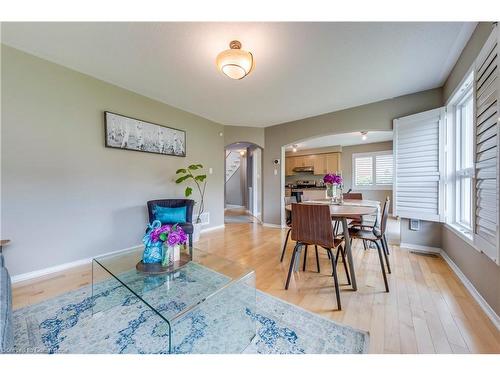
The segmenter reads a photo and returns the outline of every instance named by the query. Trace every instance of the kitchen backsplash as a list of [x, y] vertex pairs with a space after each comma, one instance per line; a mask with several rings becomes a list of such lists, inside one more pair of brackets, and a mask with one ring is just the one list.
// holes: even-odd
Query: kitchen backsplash
[[311, 173], [298, 173], [291, 176], [286, 176], [285, 179], [285, 183], [288, 184], [293, 184], [298, 180], [310, 180], [319, 181], [323, 179], [323, 175], [314, 175]]

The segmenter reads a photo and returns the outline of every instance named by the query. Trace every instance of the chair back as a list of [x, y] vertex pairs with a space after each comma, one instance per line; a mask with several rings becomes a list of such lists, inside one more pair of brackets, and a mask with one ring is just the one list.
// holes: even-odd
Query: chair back
[[304, 204], [292, 203], [292, 214], [293, 218], [292, 225], [292, 233], [291, 231], [292, 240], [307, 244], [315, 244], [326, 248], [330, 248], [334, 247], [334, 239], [332, 222], [329, 205], [311, 204]]
[[[284, 200], [285, 206], [289, 205], [293, 203], [297, 203], [297, 199], [295, 196], [291, 196], [289, 197], [285, 197]], [[291, 217], [292, 219], [291, 211], [287, 210], [285, 210], [286, 216], [286, 224], [289, 226], [291, 226]]]
[[153, 208], [157, 205], [157, 206], [171, 208], [186, 207], [186, 223], [193, 223], [193, 208], [196, 201], [189, 199], [161, 199], [157, 200], [148, 201], [147, 204], [149, 218], [149, 222], [152, 223], [154, 220]]
[[362, 194], [363, 193], [344, 193], [343, 195], [343, 199], [361, 200], [363, 199]]
[[380, 230], [382, 235], [384, 235], [387, 227], [388, 214], [390, 203], [390, 199], [388, 196], [385, 201], [381, 217]]

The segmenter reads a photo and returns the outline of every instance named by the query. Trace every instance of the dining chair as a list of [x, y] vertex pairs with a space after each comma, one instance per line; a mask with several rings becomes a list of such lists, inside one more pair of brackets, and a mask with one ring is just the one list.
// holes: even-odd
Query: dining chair
[[[282, 251], [280, 261], [281, 262], [283, 261], [286, 249], [287, 244], [290, 234], [292, 227], [292, 218], [291, 211], [285, 210], [286, 218], [285, 216], [286, 222], [286, 224], [288, 228], [284, 245]], [[294, 195], [290, 197], [285, 197], [284, 199], [285, 207], [293, 203], [297, 203], [297, 199]]]
[[320, 272], [319, 258], [318, 253], [318, 245], [326, 250], [330, 259], [332, 267], [337, 304], [338, 309], [341, 310], [340, 290], [336, 268], [337, 263], [336, 258], [332, 251], [336, 249], [342, 255], [345, 271], [347, 276], [349, 275], [344, 254], [340, 249], [343, 239], [335, 238], [334, 234], [329, 205], [307, 204], [296, 204], [292, 203], [292, 216], [293, 214], [291, 237], [296, 243], [291, 257], [289, 270], [286, 282], [285, 289], [288, 289], [291, 276], [294, 265], [301, 246], [305, 246], [304, 255], [304, 262], [303, 269], [305, 269], [305, 262], [307, 255], [307, 246], [311, 245], [315, 246], [317, 269]]
[[[354, 193], [350, 192], [351, 190], [348, 192], [343, 194], [343, 199], [360, 200], [364, 199], [362, 193]], [[352, 220], [350, 223], [351, 226], [361, 226], [366, 223], [362, 216], [357, 216], [359, 217], [352, 218]], [[366, 251], [367, 247], [366, 241], [363, 241], [363, 246]], [[337, 232], [338, 228], [337, 226], [336, 230]]]
[[389, 290], [383, 257], [385, 257], [385, 262], [387, 266], [388, 272], [390, 275], [391, 270], [387, 251], [385, 249], [386, 245], [385, 238], [386, 227], [387, 227], [388, 212], [390, 204], [390, 200], [388, 196], [385, 202], [380, 222], [380, 226], [376, 226], [371, 229], [367, 229], [360, 227], [353, 227], [349, 228], [349, 232], [351, 243], [353, 239], [359, 239], [373, 243], [376, 245], [384, 281], [386, 292], [389, 292]]

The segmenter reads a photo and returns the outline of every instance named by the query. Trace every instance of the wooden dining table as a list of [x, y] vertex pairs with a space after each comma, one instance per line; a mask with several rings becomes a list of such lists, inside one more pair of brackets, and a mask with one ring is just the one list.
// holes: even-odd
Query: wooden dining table
[[[333, 220], [342, 222], [343, 233], [345, 241], [345, 248], [351, 279], [352, 290], [357, 290], [357, 285], [354, 266], [348, 226], [348, 220], [352, 219], [356, 219], [361, 216], [372, 215], [378, 215], [380, 211], [380, 202], [372, 200], [360, 200], [346, 199], [340, 204], [332, 204], [329, 200], [326, 199], [322, 200], [315, 200], [302, 202], [298, 204], [322, 204], [330, 206], [330, 213]], [[292, 211], [292, 205], [286, 205], [285, 210]]]

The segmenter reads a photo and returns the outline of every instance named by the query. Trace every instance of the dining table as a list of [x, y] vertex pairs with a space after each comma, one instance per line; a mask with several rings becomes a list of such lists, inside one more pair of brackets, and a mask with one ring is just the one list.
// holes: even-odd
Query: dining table
[[[305, 201], [297, 204], [321, 204], [330, 206], [330, 213], [333, 221], [341, 221], [345, 243], [345, 248], [351, 279], [351, 285], [353, 290], [356, 291], [357, 287], [351, 244], [348, 227], [348, 220], [352, 220], [357, 219], [361, 216], [376, 215], [378, 216], [380, 212], [380, 202], [373, 200], [365, 200], [345, 199], [340, 203], [333, 203], [328, 199]], [[292, 211], [292, 204], [285, 206], [285, 210]]]

